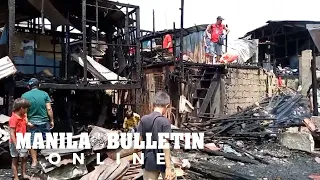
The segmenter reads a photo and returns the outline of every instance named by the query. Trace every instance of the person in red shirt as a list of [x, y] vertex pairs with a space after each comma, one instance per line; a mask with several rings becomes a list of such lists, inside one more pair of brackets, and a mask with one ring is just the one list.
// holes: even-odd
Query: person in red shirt
[[11, 116], [9, 120], [10, 134], [9, 146], [10, 148], [10, 154], [12, 157], [12, 169], [14, 177], [14, 180], [19, 180], [17, 168], [18, 170], [18, 165], [19, 157], [23, 158], [22, 159], [21, 166], [22, 173], [22, 177], [25, 179], [30, 179], [30, 176], [27, 175], [26, 170], [26, 165], [28, 153], [29, 152], [25, 149], [16, 149], [17, 140], [16, 137], [16, 133], [21, 133], [24, 135], [26, 132], [28, 123], [26, 113], [27, 113], [27, 109], [30, 107], [30, 103], [26, 100], [22, 98], [19, 98], [14, 101], [13, 106], [13, 111]]
[[167, 50], [171, 53], [173, 53], [172, 36], [170, 34], [166, 34], [168, 35], [165, 35], [163, 42], [163, 48], [165, 49], [169, 49]]
[[[230, 31], [222, 22], [224, 19], [220, 16], [218, 16], [215, 24], [208, 25], [208, 26], [206, 30], [207, 36], [211, 39], [212, 45], [212, 50], [215, 52], [211, 52], [216, 55], [216, 57], [217, 61], [219, 61], [221, 57], [222, 53], [222, 47], [224, 39], [224, 30], [226, 31], [225, 35], [227, 35]], [[213, 63], [215, 63], [216, 61], [215, 62], [213, 58]]]

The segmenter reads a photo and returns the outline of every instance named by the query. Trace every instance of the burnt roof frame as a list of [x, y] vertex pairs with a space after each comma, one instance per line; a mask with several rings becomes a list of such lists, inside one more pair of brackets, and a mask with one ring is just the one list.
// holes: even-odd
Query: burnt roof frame
[[[140, 48], [140, 41], [136, 40], [136, 57], [135, 57], [138, 76], [138, 83], [135, 83], [135, 85], [128, 83], [130, 84], [123, 84], [117, 85], [117, 90], [118, 89], [134, 89], [141, 86], [140, 80], [141, 78], [141, 67], [140, 52], [138, 51]], [[119, 5], [123, 6], [127, 6], [131, 8], [135, 8], [134, 10], [130, 11], [131, 14], [136, 12], [136, 20], [128, 20], [129, 24], [136, 23], [136, 34], [138, 40], [140, 38], [140, 11], [139, 6], [137, 6], [126, 4], [115, 2], [111, 2], [114, 6]], [[14, 7], [16, 7], [16, 0], [8, 0], [9, 13], [9, 32], [15, 32], [16, 15], [16, 11], [19, 9]], [[13, 53], [12, 49], [13, 45], [13, 33], [9, 33], [9, 55], [12, 59], [13, 57]], [[98, 86], [94, 88], [103, 89], [109, 88], [107, 89], [112, 89], [116, 88], [116, 86], [110, 84], [109, 87], [105, 84], [102, 86]], [[85, 29], [83, 27], [86, 27], [87, 23], [83, 21], [83, 16], [86, 16], [87, 12], [82, 9], [82, 27], [83, 28], [79, 28], [79, 30]], [[86, 38], [86, 29], [83, 33], [84, 47], [88, 46], [87, 45]], [[110, 14], [111, 15], [113, 15], [115, 11], [111, 13], [109, 13], [103, 18], [111, 18]], [[87, 81], [83, 84], [83, 88], [88, 85]], [[55, 82], [50, 84], [47, 85], [54, 87]], [[97, 28], [100, 29], [104, 29], [104, 27], [100, 26]], [[86, 73], [87, 71], [86, 67], [84, 67], [84, 72]], [[77, 84], [76, 87], [82, 87], [82, 85]], [[73, 85], [70, 84], [70, 86], [66, 86], [71, 88]], [[97, 0], [100, 2], [104, 2], [106, 1]], [[108, 24], [104, 22], [103, 20], [104, 23], [99, 24], [99, 25], [103, 24]], [[73, 24], [74, 28], [75, 27], [77, 26]], [[119, 27], [124, 28], [125, 24], [124, 26]], [[84, 1], [86, 0], [82, 0], [82, 2]], [[38, 14], [40, 13], [36, 13], [34, 14]], [[126, 17], [125, 15], [122, 16]], [[122, 18], [123, 20], [123, 17], [119, 17]], [[28, 19], [23, 19], [26, 20]], [[132, 80], [127, 80], [130, 81]]]

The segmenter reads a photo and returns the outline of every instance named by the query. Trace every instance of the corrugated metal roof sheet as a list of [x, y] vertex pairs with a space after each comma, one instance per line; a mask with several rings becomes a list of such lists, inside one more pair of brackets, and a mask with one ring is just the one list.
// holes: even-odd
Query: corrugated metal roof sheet
[[248, 32], [244, 35], [244, 37], [248, 36], [254, 32], [258, 30], [262, 29], [273, 24], [280, 24], [285, 26], [286, 25], [301, 26], [299, 27], [306, 28], [307, 23], [308, 24], [320, 24], [320, 21], [301, 21], [295, 20], [289, 21], [291, 20], [276, 21], [270, 20], [265, 23], [268, 23], [264, 25]]
[[17, 69], [16, 68], [9, 57], [7, 56], [0, 59], [0, 79], [2, 79], [16, 73]]

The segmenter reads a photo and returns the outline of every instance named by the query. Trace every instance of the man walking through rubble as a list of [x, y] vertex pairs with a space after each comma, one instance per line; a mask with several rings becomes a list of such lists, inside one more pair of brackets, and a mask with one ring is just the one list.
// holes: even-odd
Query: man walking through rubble
[[[149, 114], [142, 117], [137, 129], [141, 136], [141, 140], [146, 141], [146, 133], [152, 133], [152, 141], [158, 141], [158, 133], [171, 133], [171, 124], [169, 120], [163, 116], [166, 112], [168, 107], [169, 107], [171, 102], [170, 98], [168, 94], [164, 92], [158, 92], [155, 96], [153, 101], [154, 111]], [[152, 150], [148, 149], [144, 149], [143, 154], [144, 152], [144, 162], [143, 167], [144, 171], [143, 178], [145, 180], [157, 180], [161, 173], [162, 178], [166, 180], [172, 180], [172, 178], [176, 179], [175, 178], [173, 165], [171, 164], [170, 149], [154, 149]], [[165, 164], [160, 164], [162, 165], [157, 164], [157, 153], [164, 153], [165, 159]]]
[[214, 63], [220, 60], [222, 53], [222, 46], [224, 43], [224, 29], [226, 32], [225, 36], [226, 35], [228, 34], [230, 30], [223, 24], [222, 25], [222, 21], [225, 20], [220, 16], [218, 16], [215, 24], [208, 25], [206, 31], [208, 37], [210, 37], [212, 44], [214, 52], [216, 55], [216, 59], [215, 61], [213, 57], [213, 63]]
[[[29, 101], [31, 106], [30, 107], [27, 112], [28, 120], [31, 124], [31, 126], [28, 130], [31, 134], [31, 145], [33, 144], [34, 134], [37, 133], [43, 133], [43, 137], [45, 140], [45, 133], [50, 132], [50, 131], [54, 126], [53, 112], [51, 106], [51, 100], [48, 94], [44, 91], [38, 89], [40, 85], [39, 82], [36, 78], [33, 78], [28, 81], [28, 86], [30, 90], [22, 95], [22, 99], [23, 98]], [[32, 157], [32, 163], [31, 167], [34, 168], [37, 166], [37, 151], [33, 149], [30, 149], [31, 159]]]

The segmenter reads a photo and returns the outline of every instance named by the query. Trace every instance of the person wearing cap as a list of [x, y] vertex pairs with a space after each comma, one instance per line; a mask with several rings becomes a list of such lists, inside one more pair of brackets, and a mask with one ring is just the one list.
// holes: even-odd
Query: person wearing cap
[[[222, 46], [224, 43], [224, 30], [226, 31], [225, 35], [226, 35], [231, 31], [221, 22], [225, 19], [220, 16], [218, 16], [215, 24], [208, 25], [206, 31], [207, 36], [210, 37], [212, 44], [212, 48], [213, 52], [209, 52], [213, 55], [212, 56], [216, 55], [216, 59], [217, 61], [220, 60], [222, 53]], [[215, 63], [216, 62], [213, 57], [213, 63]]]
[[[31, 146], [33, 143], [34, 135], [36, 132], [39, 133], [43, 133], [43, 137], [45, 140], [45, 133], [50, 132], [50, 131], [54, 126], [54, 124], [53, 113], [51, 105], [51, 100], [47, 92], [40, 90], [39, 89], [40, 84], [38, 80], [35, 78], [33, 78], [28, 81], [28, 86], [30, 90], [22, 95], [22, 97], [30, 102], [30, 107], [28, 110], [27, 115], [28, 119], [31, 124], [31, 126], [28, 130], [31, 134]], [[32, 149], [31, 148], [30, 152], [32, 160], [32, 166], [30, 167], [35, 168], [37, 165], [37, 151]]]

